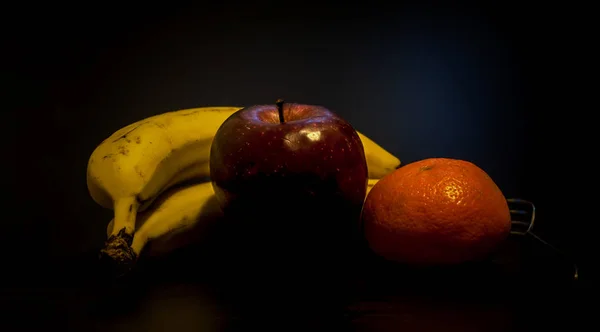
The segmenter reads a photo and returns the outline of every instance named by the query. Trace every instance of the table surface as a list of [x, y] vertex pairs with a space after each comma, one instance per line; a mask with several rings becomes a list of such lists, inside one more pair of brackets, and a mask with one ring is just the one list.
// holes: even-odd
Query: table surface
[[[2, 331], [25, 329], [31, 326], [58, 326], [64, 331], [246, 331], [254, 330], [371, 331], [528, 331], [560, 326], [570, 331], [581, 322], [582, 310], [581, 300], [585, 293], [572, 278], [573, 269], [571, 263], [529, 237], [512, 237], [500, 251], [486, 261], [452, 268], [414, 269], [384, 262], [372, 257], [359, 259], [348, 267], [331, 269], [327, 273], [264, 268], [253, 263], [233, 264], [208, 253], [200, 254], [197, 248], [181, 250], [168, 257], [141, 260], [136, 269], [126, 278], [111, 280], [101, 273], [94, 253], [68, 265], [57, 265], [55, 271], [46, 271], [60, 276], [63, 281], [38, 286], [4, 289], [2, 298], [15, 314], [5, 311], [8, 327]], [[16, 312], [28, 312], [30, 318], [19, 318]]]

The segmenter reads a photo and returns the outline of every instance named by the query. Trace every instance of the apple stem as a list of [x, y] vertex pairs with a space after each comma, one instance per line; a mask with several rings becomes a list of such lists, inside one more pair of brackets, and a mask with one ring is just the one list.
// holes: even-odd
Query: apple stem
[[282, 99], [278, 99], [276, 102], [277, 107], [279, 116], [279, 120], [282, 125], [284, 122], [283, 108], [284, 100]]

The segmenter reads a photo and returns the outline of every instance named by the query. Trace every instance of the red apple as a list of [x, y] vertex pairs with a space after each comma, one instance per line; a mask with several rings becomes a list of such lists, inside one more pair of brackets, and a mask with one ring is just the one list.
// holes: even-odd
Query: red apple
[[236, 232], [251, 242], [242, 241], [245, 246], [266, 245], [267, 249], [281, 254], [282, 250], [301, 254], [311, 252], [317, 255], [343, 251], [352, 237], [356, 236], [367, 185], [367, 166], [362, 144], [356, 130], [345, 120], [323, 106], [279, 102], [273, 105], [259, 105], [245, 108], [231, 115], [219, 128], [213, 140], [210, 153], [210, 166], [211, 178], [218, 200], [227, 216], [232, 216], [238, 227]]

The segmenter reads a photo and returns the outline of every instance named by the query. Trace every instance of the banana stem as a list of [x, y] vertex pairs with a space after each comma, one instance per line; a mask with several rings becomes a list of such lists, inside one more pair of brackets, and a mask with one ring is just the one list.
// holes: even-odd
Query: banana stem
[[133, 235], [135, 228], [136, 215], [139, 207], [139, 203], [136, 197], [132, 196], [116, 200], [114, 204], [114, 225], [113, 230], [111, 236], [116, 235], [124, 229], [124, 232], [130, 235]]
[[138, 257], [131, 247], [133, 240], [133, 236], [135, 228], [136, 215], [139, 207], [139, 203], [135, 197], [129, 197], [115, 201], [114, 206], [114, 223], [112, 231], [106, 242], [104, 247], [100, 252], [100, 258], [111, 262], [116, 273], [120, 275], [124, 274], [129, 271]]

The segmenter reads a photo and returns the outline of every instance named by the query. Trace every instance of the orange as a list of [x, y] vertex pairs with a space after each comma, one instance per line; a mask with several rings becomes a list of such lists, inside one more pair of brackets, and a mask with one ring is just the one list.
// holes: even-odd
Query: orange
[[446, 158], [430, 158], [407, 164], [378, 181], [367, 195], [364, 205], [362, 216], [365, 236], [372, 251], [385, 259], [403, 263], [419, 265], [440, 265], [455, 264], [484, 258], [506, 239], [510, 231], [511, 219], [509, 208], [503, 193], [487, 173], [473, 163], [462, 160]]

